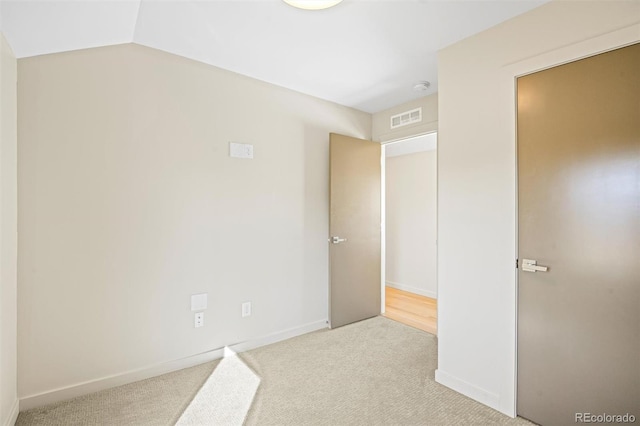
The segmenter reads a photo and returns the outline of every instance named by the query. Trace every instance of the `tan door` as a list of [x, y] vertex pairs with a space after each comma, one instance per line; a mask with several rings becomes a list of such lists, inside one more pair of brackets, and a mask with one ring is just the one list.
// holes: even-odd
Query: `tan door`
[[[523, 77], [518, 79], [518, 210], [519, 236], [518, 375], [517, 414], [542, 425], [568, 425], [583, 422], [590, 416], [631, 414], [640, 420], [640, 43]], [[523, 259], [537, 261], [537, 265], [523, 266]], [[524, 270], [545, 269], [549, 270], [533, 272]]]
[[330, 134], [330, 326], [333, 328], [379, 315], [381, 310], [381, 144], [336, 134]]

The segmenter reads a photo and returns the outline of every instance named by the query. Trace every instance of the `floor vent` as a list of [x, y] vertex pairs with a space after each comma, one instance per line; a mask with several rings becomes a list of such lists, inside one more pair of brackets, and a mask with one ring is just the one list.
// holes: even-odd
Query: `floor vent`
[[390, 124], [391, 129], [401, 127], [410, 124], [422, 121], [422, 108], [418, 108], [408, 111], [392, 116], [391, 115]]

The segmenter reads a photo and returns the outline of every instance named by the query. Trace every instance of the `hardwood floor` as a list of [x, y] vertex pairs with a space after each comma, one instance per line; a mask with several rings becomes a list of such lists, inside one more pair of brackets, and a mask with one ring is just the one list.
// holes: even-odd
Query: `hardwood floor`
[[437, 335], [437, 303], [436, 299], [431, 298], [400, 290], [387, 286], [385, 290], [386, 298], [384, 316], [391, 319], [436, 335]]

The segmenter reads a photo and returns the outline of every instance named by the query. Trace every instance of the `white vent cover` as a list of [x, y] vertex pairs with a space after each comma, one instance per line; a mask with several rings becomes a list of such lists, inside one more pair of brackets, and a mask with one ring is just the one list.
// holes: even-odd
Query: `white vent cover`
[[391, 129], [422, 121], [422, 107], [407, 111], [390, 117], [390, 125]]

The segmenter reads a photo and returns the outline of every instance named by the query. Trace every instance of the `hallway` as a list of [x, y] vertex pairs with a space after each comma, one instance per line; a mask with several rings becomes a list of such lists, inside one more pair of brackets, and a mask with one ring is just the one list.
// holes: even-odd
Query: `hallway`
[[388, 318], [419, 329], [435, 335], [437, 335], [437, 300], [432, 298], [427, 297], [386, 286], [385, 289], [386, 299], [384, 316]]

